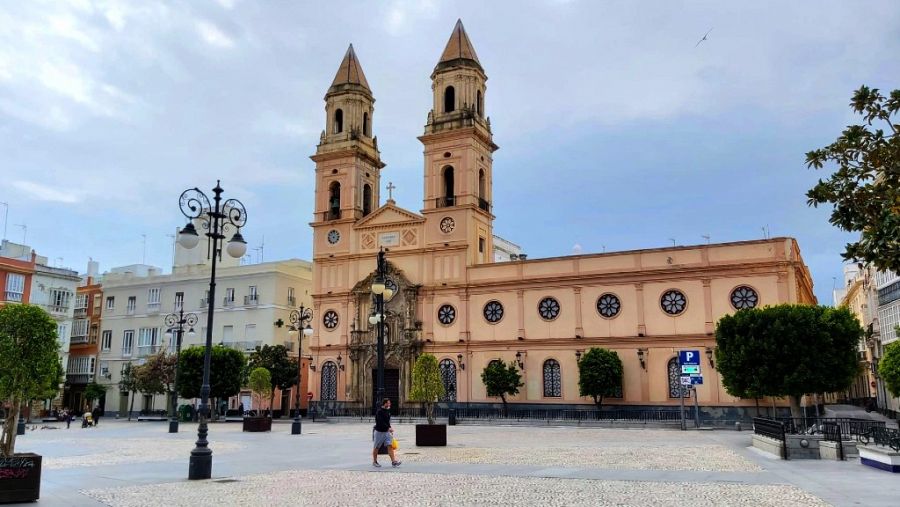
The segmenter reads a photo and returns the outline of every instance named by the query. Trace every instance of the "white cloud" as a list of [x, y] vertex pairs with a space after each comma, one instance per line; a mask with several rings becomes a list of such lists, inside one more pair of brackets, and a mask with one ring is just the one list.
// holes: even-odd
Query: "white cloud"
[[14, 187], [23, 192], [29, 197], [36, 200], [71, 204], [80, 202], [81, 198], [74, 192], [68, 192], [62, 191], [57, 188], [34, 182], [19, 180], [12, 183]]
[[228, 49], [234, 46], [234, 40], [228, 36], [216, 26], [210, 22], [201, 20], [196, 23], [197, 30], [202, 39], [208, 44], [216, 47]]
[[432, 19], [436, 17], [439, 10], [439, 6], [435, 0], [394, 0], [388, 9], [385, 21], [385, 25], [388, 32], [393, 35], [397, 35], [407, 29], [411, 24], [420, 19]]
[[230, 10], [234, 9], [234, 8], [238, 2], [238, 0], [216, 0], [216, 4], [217, 2], [222, 8], [226, 10]]

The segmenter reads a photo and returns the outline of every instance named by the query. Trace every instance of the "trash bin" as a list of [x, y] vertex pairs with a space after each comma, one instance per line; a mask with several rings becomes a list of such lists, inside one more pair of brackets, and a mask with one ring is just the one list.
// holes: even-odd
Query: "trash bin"
[[191, 422], [191, 407], [188, 405], [181, 405], [178, 410], [179, 416], [179, 420], [183, 422]]

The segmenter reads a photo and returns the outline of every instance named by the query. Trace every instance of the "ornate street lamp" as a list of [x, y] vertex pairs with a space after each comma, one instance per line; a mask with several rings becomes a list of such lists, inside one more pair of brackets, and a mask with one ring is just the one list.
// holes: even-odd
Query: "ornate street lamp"
[[188, 335], [191, 339], [196, 335], [194, 327], [198, 322], [198, 318], [196, 314], [190, 313], [185, 314], [183, 308], [179, 308], [177, 313], [172, 313], [167, 315], [164, 320], [167, 327], [166, 336], [169, 340], [175, 338], [176, 348], [175, 379], [172, 400], [172, 415], [169, 426], [169, 433], [178, 433], [179, 424], [177, 411], [178, 385], [180, 370], [179, 366], [181, 345], [184, 334], [184, 328], [186, 324], [189, 328]]
[[220, 182], [217, 180], [212, 204], [207, 196], [196, 187], [185, 191], [180, 195], [179, 204], [182, 212], [188, 219], [188, 224], [178, 233], [178, 243], [187, 250], [196, 247], [200, 239], [193, 221], [198, 221], [209, 239], [208, 248], [208, 258], [212, 261], [211, 268], [203, 374], [201, 389], [201, 399], [198, 436], [195, 448], [191, 452], [189, 467], [189, 480], [207, 479], [211, 478], [212, 462], [212, 451], [208, 446], [207, 436], [208, 432], [207, 420], [209, 416], [210, 370], [215, 294], [215, 284], [217, 260], [221, 260], [222, 248], [226, 233], [233, 227], [235, 232], [225, 249], [232, 258], [241, 258], [246, 251], [246, 243], [240, 233], [240, 229], [246, 224], [247, 214], [244, 206], [238, 199], [229, 199], [222, 202]]
[[371, 290], [374, 296], [374, 307], [373, 312], [369, 319], [369, 323], [376, 326], [377, 340], [377, 386], [376, 395], [373, 401], [373, 415], [376, 411], [384, 395], [384, 322], [385, 318], [384, 311], [384, 301], [391, 298], [393, 294], [393, 290], [386, 286], [386, 263], [384, 250], [380, 248], [377, 258], [377, 263], [376, 276], [371, 286]]
[[298, 353], [297, 378], [295, 402], [295, 417], [292, 423], [291, 434], [296, 435], [301, 434], [300, 402], [301, 376], [302, 350], [302, 337], [305, 336], [309, 337], [313, 334], [313, 330], [310, 324], [313, 314], [311, 308], [306, 308], [301, 304], [299, 308], [291, 312], [289, 318], [291, 325], [289, 329], [289, 334], [298, 333]]

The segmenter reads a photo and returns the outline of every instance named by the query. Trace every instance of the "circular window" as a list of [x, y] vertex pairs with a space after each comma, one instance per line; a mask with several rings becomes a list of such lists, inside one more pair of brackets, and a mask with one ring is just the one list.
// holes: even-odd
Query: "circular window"
[[490, 301], [484, 306], [483, 311], [484, 316], [487, 321], [491, 323], [496, 323], [500, 321], [503, 317], [504, 311], [502, 304], [498, 301]]
[[613, 318], [618, 315], [621, 307], [621, 303], [618, 297], [615, 294], [607, 293], [600, 296], [597, 301], [597, 310], [600, 315], [605, 318]]
[[439, 225], [440, 229], [443, 233], [448, 234], [454, 230], [455, 226], [455, 220], [451, 217], [444, 217], [441, 221]]
[[452, 305], [446, 304], [440, 307], [437, 314], [439, 322], [444, 325], [449, 325], [453, 323], [455, 319], [456, 315], [455, 309]]
[[660, 302], [662, 308], [664, 312], [670, 315], [679, 315], [685, 310], [687, 302], [686, 296], [681, 291], [672, 289], [665, 292], [662, 296]]
[[324, 314], [323, 319], [323, 324], [325, 328], [329, 329], [333, 329], [337, 327], [339, 320], [338, 315], [334, 310], [329, 310]]
[[545, 320], [553, 320], [559, 316], [560, 310], [560, 305], [556, 299], [552, 297], [545, 297], [538, 303], [538, 311], [541, 317]]
[[732, 291], [730, 298], [732, 306], [737, 310], [755, 308], [759, 301], [758, 293], [752, 288], [748, 286], [739, 286]]
[[340, 235], [339, 231], [333, 229], [329, 231], [327, 235], [327, 239], [330, 244], [335, 244], [340, 241], [340, 239], [341, 235]]

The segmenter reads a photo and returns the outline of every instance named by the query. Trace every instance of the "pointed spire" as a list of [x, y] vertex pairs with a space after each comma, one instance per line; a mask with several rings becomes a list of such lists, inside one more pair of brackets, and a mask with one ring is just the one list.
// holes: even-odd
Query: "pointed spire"
[[458, 19], [448, 42], [444, 50], [438, 63], [438, 67], [445, 63], [457, 60], [472, 60], [480, 69], [480, 63], [473, 46], [465, 30], [461, 19]]
[[352, 44], [351, 43], [343, 59], [331, 86], [332, 89], [338, 86], [348, 84], [359, 85], [371, 92], [361, 66], [356, 55]]

